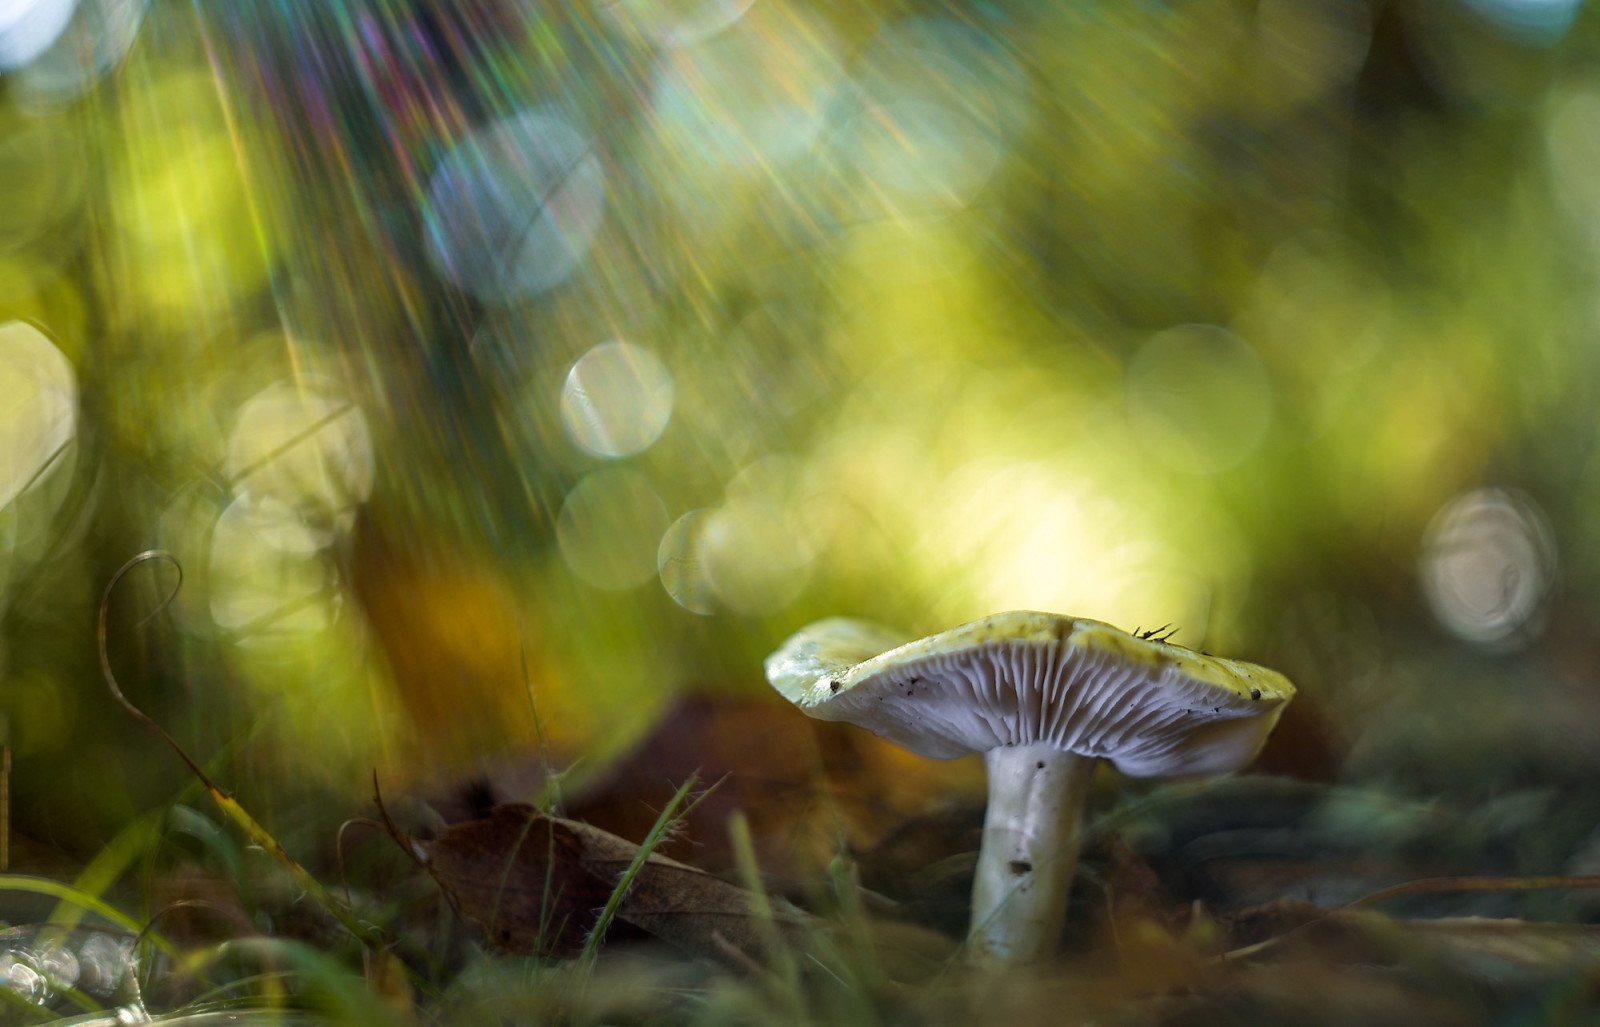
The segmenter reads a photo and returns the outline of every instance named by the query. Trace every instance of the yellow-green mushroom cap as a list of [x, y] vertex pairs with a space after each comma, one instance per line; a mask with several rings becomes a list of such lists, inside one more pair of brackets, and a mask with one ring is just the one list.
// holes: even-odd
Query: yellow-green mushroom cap
[[1250, 663], [1207, 655], [1163, 640], [1135, 636], [1098, 621], [1030, 611], [1014, 611], [991, 616], [912, 642], [883, 627], [848, 618], [828, 618], [798, 631], [766, 660], [766, 673], [774, 688], [813, 718], [852, 722], [921, 755], [945, 759], [1002, 747], [1045, 743], [1062, 750], [1105, 759], [1123, 774], [1139, 777], [1221, 774], [1243, 767], [1257, 754], [1295, 690], [1282, 674]]

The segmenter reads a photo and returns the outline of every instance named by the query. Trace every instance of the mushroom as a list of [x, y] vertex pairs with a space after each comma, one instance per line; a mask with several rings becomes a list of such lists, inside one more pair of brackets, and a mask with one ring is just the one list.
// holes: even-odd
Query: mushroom
[[1059, 940], [1078, 856], [1082, 810], [1097, 760], [1106, 759], [1121, 773], [1138, 777], [1227, 774], [1244, 766], [1259, 750], [1295, 689], [1281, 674], [1259, 666], [1200, 653], [1146, 633], [1134, 636], [1102, 622], [1040, 612], [1018, 611], [998, 614], [913, 642], [873, 623], [829, 617], [790, 636], [765, 662], [766, 675], [775, 688], [812, 718], [849, 721], [926, 757], [947, 758], [983, 752], [988, 772], [988, 803], [973, 891], [969, 954], [976, 963], [1029, 963], [1052, 953]]

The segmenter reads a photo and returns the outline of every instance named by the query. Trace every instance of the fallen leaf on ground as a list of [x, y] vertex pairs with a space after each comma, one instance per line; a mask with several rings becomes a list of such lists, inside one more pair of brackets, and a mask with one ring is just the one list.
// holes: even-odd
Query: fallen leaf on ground
[[[617, 911], [618, 918], [697, 956], [727, 959], [729, 947], [748, 956], [761, 950], [761, 933], [749, 890], [679, 862], [652, 852], [638, 873]], [[565, 821], [583, 841], [582, 863], [590, 872], [613, 885], [621, 881], [637, 853], [639, 846], [593, 826], [575, 821]], [[773, 911], [773, 921], [780, 932], [791, 932], [815, 923], [811, 917], [798, 912]]]
[[[580, 953], [600, 911], [635, 859], [640, 846], [588, 824], [546, 815], [526, 803], [495, 806], [487, 818], [453, 826], [432, 842], [410, 842], [428, 870], [464, 916], [483, 927], [491, 943], [510, 951], [568, 958]], [[616, 919], [689, 953], [741, 967], [759, 959], [762, 950], [760, 925], [747, 890], [665, 856], [649, 854], [618, 905]], [[792, 933], [815, 922], [803, 913], [779, 911], [773, 915], [779, 933]]]
[[427, 869], [464, 917], [480, 925], [493, 945], [512, 951], [567, 958], [577, 955], [612, 887], [585, 867], [581, 858], [582, 842], [567, 822], [538, 814], [531, 806], [500, 806], [487, 818], [450, 827], [434, 842], [412, 842]]
[[[841, 837], [855, 853], [873, 850], [912, 817], [943, 807], [954, 796], [971, 796], [981, 803], [983, 770], [977, 758], [949, 761], [925, 759], [851, 726], [808, 719], [779, 698], [764, 700], [695, 695], [675, 700], [652, 731], [611, 765], [564, 788], [565, 814], [623, 837], [643, 837], [682, 780], [695, 776], [719, 786], [684, 816], [684, 830], [662, 843], [661, 853], [712, 871], [725, 871], [736, 862], [727, 843], [726, 823], [735, 810], [747, 815], [760, 869], [781, 891], [808, 886], [837, 853]], [[453, 785], [449, 793], [429, 800], [451, 824], [482, 816], [494, 803], [517, 801], [539, 794], [546, 783], [543, 758], [529, 754], [486, 767], [484, 779]], [[558, 746], [556, 763], [565, 762]]]

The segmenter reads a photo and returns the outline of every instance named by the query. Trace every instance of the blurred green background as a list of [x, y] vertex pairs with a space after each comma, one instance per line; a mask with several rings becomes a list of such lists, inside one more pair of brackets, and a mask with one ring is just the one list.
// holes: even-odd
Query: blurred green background
[[603, 766], [685, 693], [764, 696], [761, 656], [814, 616], [848, 612], [927, 632], [1003, 609], [1035, 608], [1178, 632], [1176, 641], [1281, 667], [1304, 693], [1267, 767], [1426, 794], [1586, 783], [1600, 768], [1596, 402], [1600, 317], [1600, 17], [1576, 0], [987, 0], [973, 3], [804, 0], [362, 1], [0, 0], [0, 688], [15, 831], [77, 854], [185, 785], [180, 767], [104, 695], [93, 634], [101, 588], [130, 555], [161, 547], [181, 563], [184, 586], [167, 612], [141, 625], [177, 582], [172, 564], [143, 564], [111, 598], [111, 655], [126, 689], [270, 822], [296, 824], [330, 794], [342, 819], [381, 776], [403, 788], [446, 780], [534, 746], [533, 704], [555, 752]]

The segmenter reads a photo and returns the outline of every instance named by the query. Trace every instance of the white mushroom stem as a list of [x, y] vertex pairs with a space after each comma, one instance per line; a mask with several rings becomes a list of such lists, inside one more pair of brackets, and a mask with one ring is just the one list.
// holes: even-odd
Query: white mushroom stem
[[1067, 900], [1078, 860], [1082, 809], [1095, 766], [1095, 758], [1063, 751], [1045, 743], [997, 748], [987, 752], [988, 802], [973, 892], [971, 925], [968, 942], [970, 959], [979, 964], [1029, 963], [1051, 955], [1057, 946], [1065, 918]]

